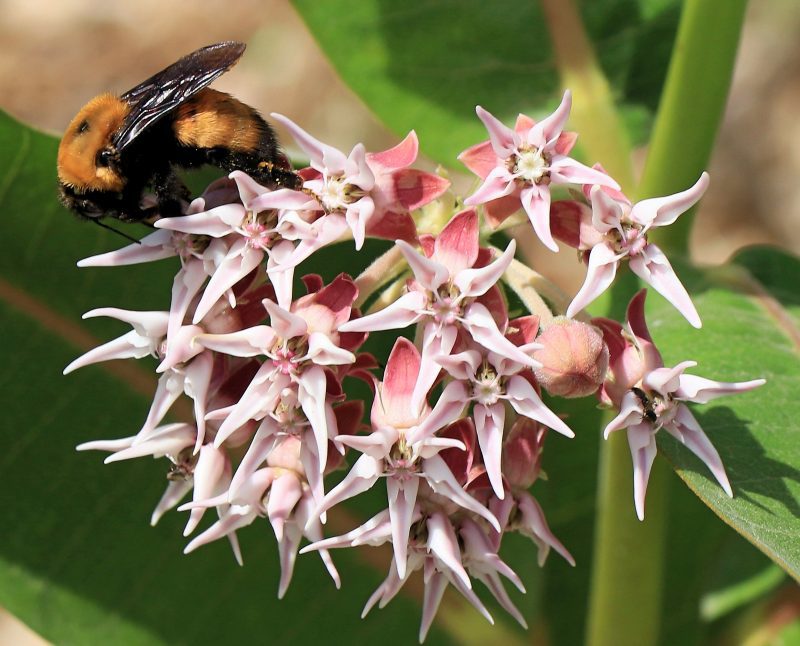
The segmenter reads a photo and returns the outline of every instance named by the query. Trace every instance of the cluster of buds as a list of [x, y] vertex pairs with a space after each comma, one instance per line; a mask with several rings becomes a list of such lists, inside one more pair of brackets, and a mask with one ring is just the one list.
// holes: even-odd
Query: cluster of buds
[[[319, 141], [279, 114], [272, 117], [286, 126], [311, 162], [299, 172], [303, 188], [269, 190], [239, 171], [214, 183], [178, 217], [162, 218], [140, 243], [80, 261], [81, 267], [129, 264], [178, 257], [169, 310], [142, 312], [103, 307], [85, 315], [115, 317], [133, 330], [77, 358], [64, 372], [102, 360], [153, 356], [160, 376], [153, 403], [141, 429], [129, 438], [84, 443], [77, 448], [110, 451], [109, 462], [150, 455], [169, 460], [167, 488], [152, 515], [153, 524], [171, 507], [189, 513], [184, 535], [195, 533], [208, 509], [215, 509], [215, 520], [187, 544], [185, 552], [225, 537], [242, 563], [236, 531], [266, 517], [278, 539], [281, 569], [279, 597], [286, 593], [297, 554], [317, 551], [338, 588], [340, 582], [329, 549], [390, 543], [394, 552], [387, 578], [368, 601], [364, 612], [393, 598], [414, 570], [424, 570], [425, 594], [420, 640], [425, 638], [447, 585], [451, 584], [491, 622], [491, 616], [472, 587], [477, 578], [523, 627], [526, 622], [504, 588], [503, 577], [524, 592], [519, 576], [498, 556], [505, 533], [518, 531], [535, 541], [542, 565], [551, 548], [574, 565], [571, 555], [549, 528], [542, 508], [528, 490], [539, 477], [543, 443], [549, 429], [571, 439], [574, 430], [542, 400], [542, 390], [555, 397], [597, 396], [620, 412], [605, 431], [627, 428], [633, 456], [636, 511], [642, 518], [647, 477], [656, 452], [655, 435], [663, 427], [704, 460], [727, 493], [732, 494], [719, 456], [684, 403], [751, 389], [764, 380], [729, 385], [683, 374], [693, 361], [666, 369], [644, 325], [644, 291], [631, 302], [627, 326], [602, 318], [585, 323], [570, 318], [609, 286], [622, 259], [699, 328], [698, 313], [662, 252], [646, 238], [650, 227], [668, 224], [702, 197], [708, 175], [684, 193], [631, 204], [601, 167], [588, 168], [568, 156], [576, 135], [562, 131], [571, 107], [568, 92], [557, 110], [539, 123], [521, 115], [512, 130], [478, 107], [491, 139], [466, 150], [459, 158], [484, 181], [459, 209], [445, 196], [450, 184], [440, 176], [412, 168], [419, 148], [414, 132], [392, 150], [368, 154], [360, 144], [348, 155]], [[481, 245], [481, 217], [494, 228], [522, 208], [545, 246], [557, 251], [554, 237], [579, 249], [589, 267], [586, 283], [562, 317], [544, 309], [511, 319], [501, 282], [514, 261], [514, 240], [502, 252]], [[342, 273], [326, 283], [319, 275], [303, 275], [304, 295], [295, 294], [295, 273], [315, 251], [348, 236], [360, 250], [367, 236], [394, 240], [395, 246], [356, 279]], [[384, 481], [388, 507], [345, 535], [325, 538], [323, 531], [330, 510]], [[415, 343], [398, 336], [381, 371], [379, 359], [361, 349], [371, 331], [405, 329], [416, 325]], [[414, 212], [437, 201], [447, 223], [438, 231], [419, 231]], [[192, 422], [164, 423], [171, 406], [184, 395], [193, 403]], [[587, 200], [551, 201], [550, 184], [578, 185]], [[361, 379], [372, 389], [372, 402], [347, 399], [348, 379]], [[350, 468], [330, 489], [325, 476]], [[361, 306], [373, 299], [372, 310], [362, 315]]]

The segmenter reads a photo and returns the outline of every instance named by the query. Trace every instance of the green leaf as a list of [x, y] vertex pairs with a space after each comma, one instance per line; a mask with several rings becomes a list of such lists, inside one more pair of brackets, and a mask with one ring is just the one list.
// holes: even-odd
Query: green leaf
[[[334, 0], [326, 2], [294, 0], [295, 6], [343, 79], [398, 136], [416, 128], [425, 152], [441, 163], [454, 166], [456, 155], [470, 145], [486, 139], [486, 131], [473, 112], [478, 103], [506, 121], [513, 121], [518, 112], [541, 116], [558, 104], [559, 82], [544, 15], [538, 2], [459, 0], [439, 0], [404, 4], [379, 0]], [[579, 3], [586, 28], [594, 43], [603, 70], [608, 77], [637, 143], [642, 141], [658, 101], [677, 24], [680, 3], [676, 0], [608, 0]]]
[[685, 278], [705, 325], [701, 331], [694, 331], [661, 299], [653, 296], [647, 322], [668, 366], [689, 358], [698, 362], [692, 373], [720, 381], [743, 381], [763, 377], [768, 384], [749, 393], [725, 397], [691, 409], [723, 459], [735, 496], [729, 500], [700, 460], [665, 433], [659, 434], [659, 446], [685, 482], [713, 511], [795, 578], [800, 579], [800, 441], [800, 401], [800, 304], [796, 285], [800, 270], [799, 259], [774, 249], [758, 248], [742, 252], [730, 265], [690, 275], [687, 268], [678, 268], [680, 278]]
[[[287, 643], [325, 643], [338, 634], [358, 642], [408, 643], [416, 638], [421, 603], [414, 593], [399, 595], [390, 608], [359, 621], [362, 606], [385, 575], [389, 560], [369, 554], [370, 548], [333, 554], [346, 589], [337, 591], [315, 555], [299, 557], [292, 585], [283, 602], [276, 599], [279, 570], [275, 540], [266, 521], [240, 532], [246, 566], [239, 569], [224, 541], [205, 547], [188, 556], [181, 554], [186, 541], [181, 534], [185, 516], [172, 511], [153, 529], [147, 521], [166, 483], [164, 461], [139, 460], [104, 466], [101, 453], [75, 453], [74, 446], [90, 439], [123, 437], [135, 433], [143, 421], [155, 386], [153, 362], [115, 362], [61, 376], [64, 366], [84, 350], [125, 331], [118, 322], [97, 319], [81, 323], [79, 315], [91, 308], [111, 305], [133, 309], [165, 309], [176, 264], [170, 260], [127, 268], [77, 269], [77, 259], [127, 244], [109, 232], [72, 217], [56, 202], [55, 139], [24, 127], [0, 112], [0, 204], [2, 208], [4, 251], [0, 258], [0, 297], [3, 411], [1, 470], [3, 478], [5, 528], [0, 546], [0, 603], [46, 638], [57, 643], [248, 643], [265, 640]], [[449, 630], [434, 626], [428, 640], [434, 644], [454, 643]], [[345, 515], [328, 532], [349, 530], [359, 521]], [[340, 254], [333, 269], [342, 270], [351, 259], [369, 260], [353, 254]], [[445, 599], [444, 617], [454, 624], [454, 605]], [[469, 610], [466, 619], [475, 624], [475, 613]]]

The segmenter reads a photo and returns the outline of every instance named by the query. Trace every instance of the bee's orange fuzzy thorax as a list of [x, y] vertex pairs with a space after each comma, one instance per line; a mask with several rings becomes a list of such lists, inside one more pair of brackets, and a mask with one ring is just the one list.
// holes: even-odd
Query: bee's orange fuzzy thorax
[[130, 110], [129, 105], [117, 96], [110, 94], [102, 94], [89, 101], [78, 113], [68, 126], [59, 146], [57, 162], [59, 179], [61, 183], [72, 187], [79, 191], [93, 190], [106, 191], [121, 191], [124, 186], [124, 179], [108, 167], [97, 167], [95, 159], [98, 151], [109, 145], [112, 135], [120, 129]]

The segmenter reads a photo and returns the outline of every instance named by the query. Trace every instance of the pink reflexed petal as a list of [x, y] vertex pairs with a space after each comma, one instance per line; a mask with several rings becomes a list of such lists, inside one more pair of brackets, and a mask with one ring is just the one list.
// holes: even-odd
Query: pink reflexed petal
[[206, 235], [216, 238], [220, 238], [233, 232], [233, 226], [238, 226], [247, 214], [241, 204], [230, 204], [196, 214], [177, 217], [162, 218], [153, 224], [156, 228], [196, 235]]
[[471, 334], [474, 341], [489, 350], [526, 366], [535, 368], [541, 365], [508, 340], [499, 330], [489, 310], [482, 304], [473, 302], [464, 313], [463, 326]]
[[627, 391], [621, 401], [619, 414], [608, 424], [604, 430], [604, 438], [607, 439], [612, 432], [626, 428], [641, 422], [644, 418], [644, 410], [641, 402], [634, 392]]
[[382, 170], [396, 170], [408, 167], [417, 159], [419, 144], [416, 133], [413, 129], [399, 144], [385, 151], [374, 153], [368, 153], [366, 157], [367, 163], [371, 166], [378, 167]]
[[82, 316], [82, 319], [94, 318], [102, 316], [116, 319], [130, 324], [140, 335], [155, 338], [163, 337], [166, 332], [166, 326], [168, 322], [168, 313], [161, 311], [133, 311], [110, 307], [93, 309], [87, 312]]
[[465, 206], [474, 206], [495, 200], [512, 194], [515, 190], [514, 178], [504, 166], [498, 166], [491, 170], [479, 188], [471, 195], [464, 200]]
[[355, 185], [368, 192], [374, 188], [375, 182], [375, 176], [366, 161], [366, 152], [363, 144], [357, 143], [352, 150], [347, 160], [345, 171], [348, 183]]
[[636, 222], [643, 225], [647, 228], [651, 226], [663, 226], [671, 224], [683, 213], [689, 209], [701, 199], [709, 184], [709, 173], [703, 172], [700, 178], [691, 188], [676, 194], [664, 197], [646, 199], [635, 204], [631, 211], [631, 218]]
[[151, 346], [142, 344], [140, 335], [133, 330], [124, 335], [89, 351], [72, 361], [63, 371], [64, 376], [79, 368], [96, 363], [110, 360], [130, 358], [141, 358], [151, 354]]
[[301, 211], [321, 211], [322, 207], [317, 200], [310, 196], [306, 193], [289, 189], [279, 189], [261, 195], [254, 199], [248, 207], [256, 213], [269, 210], [285, 210], [290, 212]]
[[476, 431], [488, 478], [497, 497], [502, 500], [505, 496], [501, 468], [502, 445], [505, 410], [502, 402], [489, 406], [476, 404], [473, 411], [473, 416]]
[[177, 423], [161, 427], [146, 440], [142, 442], [121, 450], [109, 456], [103, 462], [107, 464], [129, 459], [146, 456], [160, 457], [167, 455], [178, 455], [183, 449], [194, 445], [196, 431], [194, 427], [188, 424]]
[[436, 199], [446, 192], [450, 185], [449, 181], [441, 176], [416, 169], [405, 169], [392, 174], [391, 179], [393, 186], [392, 194], [401, 206], [410, 211], [420, 208]]
[[[343, 535], [317, 540], [301, 549], [299, 553], [302, 555], [315, 550], [352, 547], [363, 545], [379, 546], [391, 539], [391, 526], [388, 508], [377, 514], [357, 528]], [[418, 520], [420, 515], [418, 509], [414, 516], [414, 521]]]
[[620, 186], [615, 180], [608, 175], [578, 162], [569, 157], [555, 155], [550, 166], [551, 180], [554, 184], [568, 183], [597, 185], [609, 187], [615, 190], [619, 190]]
[[350, 471], [344, 479], [326, 495], [321, 505], [315, 510], [312, 516], [318, 516], [343, 501], [369, 490], [383, 474], [384, 465], [382, 460], [377, 460], [367, 455], [362, 455], [356, 461]]
[[344, 172], [347, 159], [343, 153], [319, 141], [286, 117], [277, 113], [271, 113], [272, 118], [286, 127], [301, 149], [309, 156], [312, 167], [322, 172]]
[[268, 255], [266, 270], [270, 281], [275, 291], [277, 303], [282, 309], [289, 309], [292, 301], [292, 286], [294, 274], [294, 267], [287, 264], [287, 262], [295, 248], [293, 243], [287, 240], [284, 240], [273, 246]]
[[396, 430], [387, 428], [383, 428], [367, 435], [340, 435], [335, 438], [335, 442], [355, 449], [372, 457], [377, 460], [380, 460], [387, 456], [392, 446], [397, 440], [399, 436]]
[[530, 537], [536, 542], [539, 547], [538, 561], [540, 566], [544, 564], [550, 547], [556, 550], [570, 565], [575, 566], [575, 560], [569, 552], [551, 531], [546, 521], [543, 511], [537, 501], [528, 492], [521, 492], [518, 496], [518, 504], [522, 517], [522, 522]]
[[207, 402], [211, 381], [214, 362], [214, 357], [209, 353], [204, 353], [195, 358], [185, 369], [184, 391], [193, 401], [193, 406], [197, 429], [197, 437], [194, 452], [198, 452], [205, 439]]
[[733, 492], [719, 454], [688, 408], [681, 404], [678, 408], [673, 424], [668, 425], [663, 428], [679, 440], [704, 462], [729, 497], [733, 497]]
[[482, 357], [480, 353], [475, 350], [468, 350], [460, 353], [448, 356], [435, 357], [436, 362], [440, 364], [452, 378], [461, 381], [469, 381], [474, 377], [475, 373], [482, 361]]
[[178, 328], [173, 336], [168, 342], [166, 348], [166, 354], [163, 360], [155, 370], [159, 373], [187, 362], [202, 352], [203, 347], [193, 342], [197, 337], [204, 332], [203, 328], [196, 326], [183, 326]]
[[464, 550], [469, 559], [476, 563], [467, 566], [472, 574], [472, 569], [485, 569], [490, 568], [510, 580], [517, 589], [524, 594], [526, 590], [519, 576], [504, 562], [497, 556], [497, 548], [486, 534], [484, 529], [471, 519], [465, 517], [462, 521], [459, 532], [464, 542]]
[[437, 612], [448, 584], [447, 578], [440, 572], [435, 572], [430, 578], [425, 581], [422, 614], [421, 622], [418, 636], [419, 644], [424, 642]]
[[282, 599], [285, 595], [291, 582], [292, 577], [297, 555], [297, 551], [301, 538], [301, 533], [298, 528], [292, 528], [293, 531], [289, 531], [284, 534], [283, 540], [279, 541], [279, 557], [281, 573], [278, 590], [278, 598]]
[[631, 334], [639, 339], [644, 339], [652, 344], [652, 339], [647, 328], [644, 309], [647, 293], [647, 289], [641, 289], [631, 300], [626, 311], [626, 318]]
[[550, 228], [550, 203], [551, 197], [549, 187], [535, 184], [524, 187], [520, 194], [520, 198], [522, 206], [528, 216], [536, 235], [545, 246], [552, 251], [557, 252], [558, 247], [553, 238]]
[[636, 511], [639, 520], [644, 520], [646, 490], [650, 472], [657, 452], [655, 437], [656, 432], [649, 420], [628, 427], [627, 436], [633, 461], [634, 481], [634, 499]]
[[612, 230], [616, 229], [620, 229], [623, 210], [622, 205], [610, 196], [599, 185], [594, 185], [590, 192], [591, 202], [592, 224], [597, 231], [603, 233], [607, 233]]
[[427, 549], [440, 561], [444, 564], [449, 571], [462, 582], [467, 589], [472, 589], [471, 581], [461, 562], [458, 539], [448, 518], [441, 512], [437, 512], [431, 514], [426, 523], [428, 531]]
[[[477, 260], [479, 248], [479, 232], [477, 212], [473, 209], [467, 209], [456, 214], [445, 226], [435, 240], [433, 258], [447, 268], [451, 277], [455, 277], [458, 273], [473, 266]], [[435, 292], [435, 287], [428, 287]]]
[[339, 327], [339, 332], [365, 332], [404, 328], [419, 321], [426, 314], [419, 312], [425, 307], [426, 297], [422, 292], [412, 291], [402, 296], [393, 303], [378, 312], [348, 322]]
[[489, 112], [480, 106], [476, 106], [476, 113], [487, 129], [493, 149], [496, 155], [502, 160], [506, 159], [515, 152], [519, 142], [519, 135], [512, 129], [506, 126]]
[[557, 154], [568, 155], [575, 145], [578, 137], [578, 132], [567, 131], [569, 132], [562, 132], [556, 141], [553, 149]]
[[[200, 547], [211, 542], [232, 534], [237, 530], [251, 524], [257, 516], [257, 512], [249, 508], [247, 512], [242, 514], [231, 513], [229, 512], [224, 515], [214, 524], [205, 531], [193, 539], [184, 549], [184, 554], [188, 554]], [[241, 564], [240, 556], [237, 560]]]
[[303, 411], [313, 430], [317, 446], [317, 455], [322, 469], [327, 461], [327, 457], [329, 433], [327, 425], [326, 404], [325, 400], [326, 396], [327, 380], [324, 370], [317, 366], [312, 366], [304, 371], [299, 380], [298, 399]]
[[430, 414], [415, 428], [411, 429], [408, 434], [408, 443], [415, 444], [426, 440], [439, 430], [458, 419], [470, 399], [465, 385], [458, 381], [453, 381], [446, 386]]
[[288, 339], [305, 336], [308, 331], [308, 326], [304, 318], [282, 308], [272, 301], [265, 298], [262, 302], [270, 318], [271, 326], [279, 338]]
[[229, 487], [229, 501], [235, 501], [242, 498], [242, 488], [248, 483], [255, 472], [260, 468], [275, 445], [276, 439], [276, 433], [280, 430], [276, 422], [272, 418], [268, 417], [263, 420], [251, 442], [245, 455], [242, 459], [234, 474]]
[[201, 347], [225, 354], [242, 357], [250, 357], [262, 355], [271, 348], [276, 339], [276, 332], [268, 326], [262, 325], [227, 334], [202, 334], [194, 337], [194, 343]]
[[183, 394], [184, 380], [183, 376], [173, 371], [167, 371], [161, 375], [158, 381], [157, 387], [146, 419], [140, 433], [146, 433], [155, 428], [161, 421], [174, 403]]
[[191, 491], [194, 483], [190, 480], [180, 480], [169, 483], [151, 516], [150, 522], [151, 526], [155, 526], [165, 512], [178, 505], [183, 498]]
[[630, 258], [630, 269], [668, 300], [690, 323], [694, 328], [702, 328], [702, 323], [698, 313], [683, 285], [678, 278], [664, 253], [655, 244], [648, 244], [639, 255]]
[[412, 410], [412, 396], [420, 371], [421, 359], [418, 349], [408, 340], [402, 337], [397, 339], [388, 358], [381, 388], [381, 398], [386, 420], [393, 421], [398, 425], [403, 426], [414, 416]]
[[743, 382], [720, 382], [693, 375], [682, 374], [680, 378], [680, 385], [674, 392], [675, 397], [682, 400], [700, 403], [705, 403], [724, 395], [750, 391], [766, 383], [766, 379], [759, 379]]
[[267, 502], [267, 514], [277, 540], [279, 543], [284, 540], [284, 528], [296, 505], [303, 495], [302, 487], [297, 475], [287, 472], [274, 480], [271, 486]]
[[412, 246], [401, 240], [397, 240], [396, 243], [414, 273], [416, 280], [424, 287], [432, 292], [437, 291], [439, 287], [445, 283], [449, 277], [448, 268], [442, 263], [437, 260], [428, 258], [416, 252]]
[[455, 343], [457, 336], [457, 328], [452, 325], [443, 326], [440, 330], [436, 323], [428, 322], [423, 329], [423, 346], [419, 373], [411, 402], [412, 409], [415, 413], [421, 411], [425, 404], [428, 392], [438, 377], [441, 368], [436, 358], [450, 353]]
[[570, 91], [566, 90], [559, 105], [553, 113], [533, 125], [527, 135], [527, 140], [529, 144], [537, 147], [541, 147], [547, 145], [549, 149], [555, 145], [565, 125], [570, 113], [572, 101], [572, 96]]
[[[300, 502], [296, 511], [295, 516], [298, 527], [304, 527], [303, 534], [311, 541], [318, 541], [323, 538], [322, 527], [319, 521], [310, 517], [312, 511], [311, 506], [312, 502], [308, 497], [304, 497]], [[319, 550], [320, 557], [323, 562], [337, 589], [341, 589], [341, 580], [337, 570], [328, 551], [324, 549]]]
[[506, 389], [510, 404], [518, 413], [543, 424], [570, 438], [575, 436], [574, 432], [553, 412], [545, 405], [530, 382], [523, 377], [517, 375], [511, 377], [508, 381]]
[[252, 177], [241, 171], [237, 170], [230, 173], [228, 177], [235, 182], [240, 198], [246, 210], [252, 210], [251, 205], [252, 200], [263, 194], [270, 192], [270, 189], [259, 184]]
[[680, 384], [680, 378], [683, 372], [688, 368], [694, 367], [698, 364], [693, 361], [684, 361], [671, 368], [662, 367], [652, 370], [645, 375], [643, 379], [643, 384], [645, 388], [656, 391], [665, 397], [677, 390]]
[[185, 263], [175, 276], [172, 287], [167, 334], [168, 339], [173, 338], [179, 328], [183, 325], [188, 309], [208, 277], [203, 261], [194, 259]]
[[326, 334], [315, 332], [308, 336], [308, 349], [307, 358], [317, 365], [342, 365], [354, 363], [356, 359], [354, 354], [335, 345]]
[[590, 253], [586, 279], [583, 285], [570, 304], [567, 310], [567, 317], [573, 317], [597, 298], [613, 283], [620, 257], [606, 244], [599, 244], [593, 248]]
[[[206, 444], [200, 449], [197, 463], [195, 467], [193, 479], [194, 484], [193, 497], [194, 502], [203, 501], [217, 494], [219, 485], [225, 472], [228, 461], [226, 452], [216, 449], [211, 445]], [[190, 516], [182, 535], [187, 536], [193, 532], [199, 524], [206, 509], [202, 507], [196, 507], [190, 510]]]
[[454, 448], [464, 452], [467, 450], [466, 444], [460, 440], [455, 438], [439, 437], [434, 436], [426, 440], [419, 448], [419, 456], [425, 460], [437, 454], [443, 450]]
[[78, 261], [77, 266], [82, 267], [117, 266], [137, 264], [159, 260], [177, 255], [172, 243], [172, 233], [168, 231], [157, 231], [142, 238], [138, 244], [132, 244], [117, 250], [89, 257]]
[[436, 455], [424, 460], [423, 465], [423, 471], [429, 485], [436, 493], [443, 495], [462, 507], [484, 518], [499, 532], [502, 531], [494, 515], [461, 487], [441, 456]]
[[113, 440], [98, 440], [82, 443], [76, 446], [76, 451], [97, 450], [112, 452], [116, 452], [128, 448], [133, 445], [136, 439], [136, 436], [135, 436]]
[[458, 155], [457, 159], [463, 163], [468, 169], [482, 179], [485, 179], [489, 174], [498, 164], [498, 158], [494, 151], [491, 142], [487, 141], [474, 145]]
[[419, 484], [419, 479], [415, 477], [402, 481], [396, 478], [388, 477], [387, 482], [388, 501], [392, 531], [392, 540], [396, 567], [400, 577], [405, 577], [407, 566], [407, 555], [409, 535]]
[[345, 213], [345, 218], [352, 232], [356, 250], [360, 250], [364, 242], [368, 224], [375, 210], [375, 205], [373, 200], [370, 196], [366, 196], [349, 206]]
[[240, 399], [230, 412], [220, 426], [214, 441], [215, 446], [219, 446], [238, 429], [251, 419], [260, 419], [278, 403], [281, 391], [290, 385], [290, 380], [288, 376], [278, 373], [270, 361], [263, 363]]
[[228, 254], [215, 271], [209, 282], [197, 307], [192, 320], [193, 324], [199, 324], [203, 318], [214, 305], [225, 293], [229, 289], [248, 274], [259, 266], [265, 254], [263, 250], [248, 247], [243, 239], [240, 243], [234, 244]]
[[453, 282], [458, 287], [462, 297], [469, 298], [479, 296], [485, 293], [499, 281], [501, 277], [513, 260], [516, 247], [516, 242], [512, 239], [503, 254], [490, 264], [480, 268], [467, 268], [460, 271], [455, 277]]

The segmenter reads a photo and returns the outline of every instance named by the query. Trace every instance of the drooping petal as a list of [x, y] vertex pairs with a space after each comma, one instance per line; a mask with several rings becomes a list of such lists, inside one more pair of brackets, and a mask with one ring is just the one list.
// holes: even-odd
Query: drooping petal
[[589, 262], [585, 282], [567, 309], [567, 317], [573, 317], [597, 298], [610, 286], [614, 279], [620, 258], [611, 247], [605, 244], [598, 244], [590, 251]]
[[628, 427], [627, 436], [633, 461], [634, 491], [634, 499], [636, 511], [639, 520], [644, 520], [645, 500], [647, 485], [653, 462], [657, 453], [657, 447], [655, 439], [655, 430], [649, 420]]
[[509, 157], [516, 150], [518, 143], [518, 136], [514, 130], [506, 126], [499, 120], [486, 110], [480, 106], [476, 106], [476, 113], [487, 129], [494, 152], [499, 158], [503, 160]]
[[445, 496], [457, 504], [483, 517], [499, 532], [502, 531], [495, 516], [474, 498], [463, 490], [444, 461], [438, 454], [425, 460], [423, 464], [423, 470], [428, 483], [435, 492]]
[[702, 323], [696, 309], [684, 287], [675, 273], [665, 254], [655, 244], [648, 244], [639, 254], [630, 258], [630, 269], [668, 300], [690, 323], [694, 328], [702, 328]]
[[538, 362], [511, 342], [501, 333], [489, 311], [485, 306], [477, 302], [473, 302], [465, 311], [462, 324], [476, 342], [489, 350], [523, 365], [535, 368], [541, 366]]
[[513, 260], [516, 247], [516, 242], [512, 239], [503, 254], [490, 264], [484, 267], [463, 269], [455, 277], [454, 282], [463, 297], [476, 297], [485, 293], [499, 281], [501, 277]]
[[524, 491], [518, 494], [517, 503], [522, 516], [520, 529], [539, 546], [538, 561], [540, 566], [544, 564], [551, 547], [557, 551], [570, 565], [575, 566], [574, 558], [552, 532], [547, 523], [543, 511], [537, 501], [528, 492]]
[[489, 480], [496, 496], [502, 500], [505, 496], [501, 467], [503, 431], [505, 416], [504, 405], [500, 402], [491, 406], [476, 404], [473, 411], [473, 417], [478, 440]]
[[724, 395], [749, 391], [766, 383], [766, 379], [759, 379], [743, 382], [720, 382], [693, 375], [682, 374], [680, 378], [680, 384], [674, 393], [676, 398], [697, 403], [705, 403]]
[[698, 180], [693, 186], [686, 190], [669, 196], [647, 199], [636, 203], [631, 210], [631, 218], [636, 222], [643, 225], [647, 228], [651, 226], [665, 226], [674, 222], [677, 218], [700, 200], [709, 185], [710, 179], [707, 172], [703, 172]]
[[550, 206], [551, 198], [549, 186], [532, 184], [523, 188], [520, 194], [521, 203], [540, 241], [551, 251], [558, 252], [558, 247], [553, 238], [550, 227]]
[[419, 321], [425, 315], [422, 311], [425, 305], [425, 295], [419, 291], [412, 291], [405, 294], [384, 309], [369, 315], [349, 321], [338, 328], [342, 332], [366, 332], [404, 328]]
[[509, 402], [516, 411], [520, 414], [540, 422], [566, 436], [571, 438], [575, 436], [574, 432], [554, 413], [545, 405], [528, 380], [521, 376], [515, 375], [508, 380], [506, 391], [508, 396]]
[[388, 477], [387, 482], [387, 489], [389, 510], [391, 522], [393, 547], [396, 566], [400, 577], [405, 577], [407, 566], [407, 555], [409, 535], [419, 486], [419, 479], [415, 477], [403, 480], [398, 478]]

